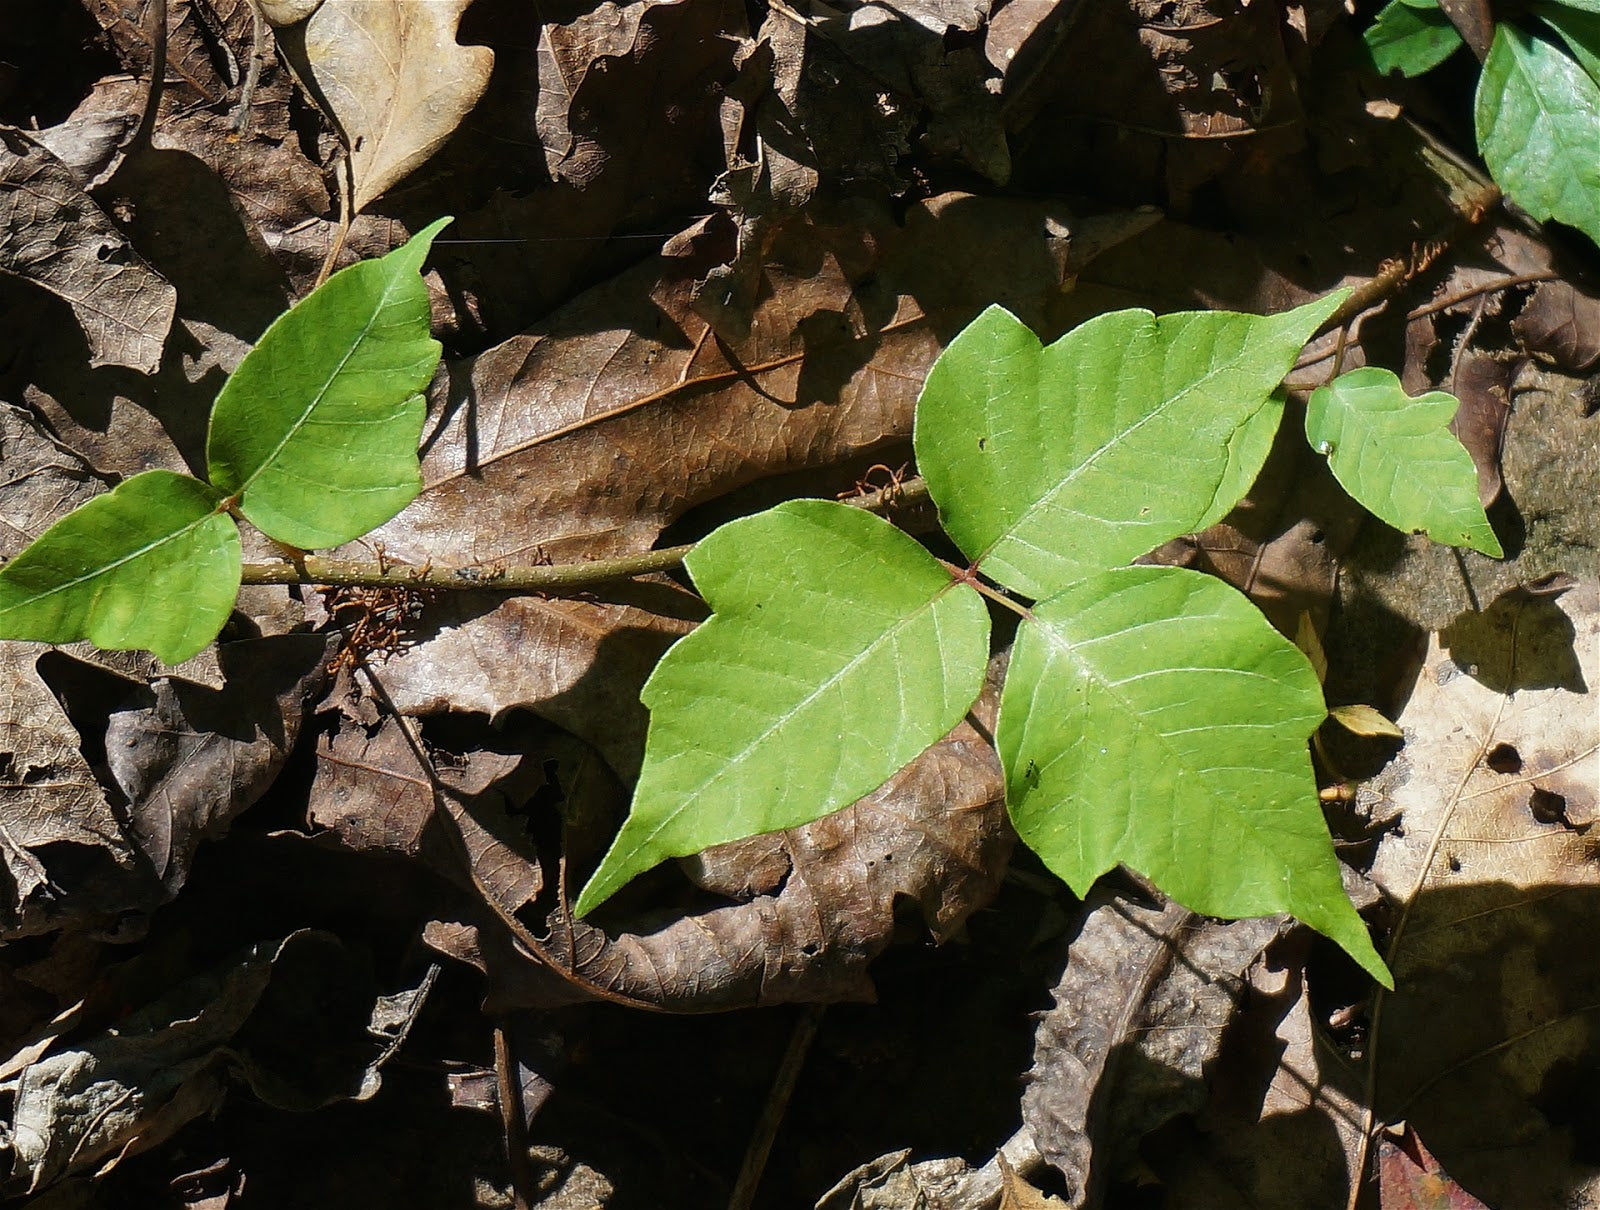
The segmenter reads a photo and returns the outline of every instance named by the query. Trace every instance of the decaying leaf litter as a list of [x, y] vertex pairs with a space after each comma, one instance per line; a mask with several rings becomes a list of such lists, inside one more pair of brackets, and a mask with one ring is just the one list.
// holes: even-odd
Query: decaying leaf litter
[[[1406, 745], [1321, 734], [1329, 820], [1400, 983], [1381, 998], [1307, 933], [1280, 921], [1206, 922], [1115, 878], [1082, 905], [1013, 852], [985, 710], [866, 801], [808, 827], [715, 850], [643, 880], [593, 923], [563, 913], [623, 811], [644, 738], [639, 684], [704, 607], [670, 576], [577, 600], [462, 593], [400, 601], [253, 588], [217, 648], [172, 671], [143, 658], [6, 643], [3, 935], [9, 1195], [62, 1205], [392, 1204], [974, 1206], [1041, 1204], [1029, 1181], [1071, 1205], [1342, 1205], [1358, 1170], [1370, 1205], [1401, 1205], [1416, 1171], [1490, 1205], [1587, 1205], [1594, 992], [1582, 941], [1596, 777], [1593, 484], [1600, 303], [1583, 285], [1584, 250], [1505, 214], [1448, 149], [1471, 146], [1436, 100], [1352, 69], [1353, 24], [1336, 6], [896, 5], [735, 7], [721, 1], [549, 6], [96, 0], [4, 22], [1, 493], [7, 554], [85, 497], [140, 469], [195, 467], [220, 377], [325, 264], [384, 253], [442, 213], [458, 216], [430, 262], [435, 328], [449, 354], [431, 395], [422, 498], [352, 556], [494, 568], [624, 555], [699, 537], [717, 522], [790, 495], [850, 495], [872, 466], [906, 461], [915, 396], [938, 348], [989, 302], [1002, 302], [1046, 338], [1110, 307], [1287, 309], [1338, 285], [1387, 284], [1347, 334], [1312, 343], [1290, 383], [1316, 385], [1335, 356], [1397, 370], [1408, 391], [1451, 390], [1506, 561], [1432, 548], [1356, 515], [1321, 462], [1284, 443], [1246, 506], [1155, 558], [1214, 571], [1252, 594], [1288, 635], [1308, 616], [1327, 651], [1329, 704], [1371, 704], [1400, 722]], [[795, 1083], [753, 1201], [740, 1201], [752, 1123], [788, 1081]], [[379, 692], [306, 627], [367, 617]]]

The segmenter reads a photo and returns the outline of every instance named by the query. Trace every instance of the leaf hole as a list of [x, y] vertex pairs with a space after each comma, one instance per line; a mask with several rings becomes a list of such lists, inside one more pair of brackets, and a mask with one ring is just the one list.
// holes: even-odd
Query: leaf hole
[[1312, 532], [1309, 538], [1310, 542], [1315, 545], [1320, 545], [1324, 543], [1326, 538], [1325, 532], [1318, 528]]
[[1536, 788], [1531, 792], [1528, 802], [1528, 807], [1535, 820], [1545, 824], [1567, 824], [1567, 801], [1564, 795], [1540, 788]]
[[1495, 772], [1505, 775], [1515, 774], [1521, 771], [1523, 764], [1520, 754], [1514, 746], [1506, 743], [1498, 743], [1487, 755], [1485, 759], [1486, 766]]
[[987, 437], [980, 437], [977, 442], [978, 448], [981, 451], [986, 450], [987, 446]]
[[1452, 854], [1448, 856], [1447, 863], [1448, 868], [1451, 873], [1459, 873], [1462, 869], [1462, 863], [1456, 855]]

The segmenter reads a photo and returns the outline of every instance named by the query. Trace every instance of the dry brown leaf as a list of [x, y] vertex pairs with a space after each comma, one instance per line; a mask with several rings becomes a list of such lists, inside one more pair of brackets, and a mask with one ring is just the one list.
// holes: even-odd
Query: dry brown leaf
[[[350, 155], [354, 210], [360, 211], [419, 167], [439, 149], [481, 97], [488, 84], [495, 56], [487, 47], [458, 45], [456, 29], [470, 0], [323, 0], [303, 23], [280, 28], [280, 44], [340, 128]], [[303, 5], [278, 16], [297, 16]]]
[[[249, 0], [166, 0], [167, 43], [165, 53], [166, 87], [183, 89], [211, 106], [219, 103], [249, 75], [249, 56], [238, 54], [229, 44], [229, 29], [251, 24]], [[149, 0], [84, 0], [84, 5], [104, 31], [127, 70], [147, 81], [154, 57], [149, 40], [152, 5]]]
[[1191, 1129], [1145, 1152], [1165, 1188], [1168, 1205], [1199, 1210], [1260, 1210], [1267, 1207], [1337, 1208], [1346, 1204], [1361, 1125], [1359, 1073], [1336, 1053], [1312, 1006], [1311, 991], [1301, 973], [1302, 961], [1287, 956], [1284, 965], [1261, 964], [1251, 972], [1249, 1003], [1224, 1040], [1221, 1060], [1211, 1074], [1209, 1101]]
[[1408, 1120], [1460, 1185], [1492, 1206], [1564, 1207], [1600, 1198], [1600, 1185], [1582, 1141], [1597, 1056], [1592, 1018], [1600, 1001], [1600, 959], [1588, 942], [1600, 893], [1593, 824], [1600, 816], [1600, 759], [1593, 688], [1600, 673], [1600, 588], [1588, 581], [1560, 597], [1524, 591], [1504, 599], [1479, 619], [1461, 621], [1433, 643], [1401, 721], [1408, 741], [1393, 765], [1373, 784], [1377, 814], [1394, 825], [1380, 843], [1371, 874], [1394, 904], [1390, 962], [1398, 986], [1376, 1011], [1370, 1047], [1376, 1061], [1379, 1121]]
[[[1132, 195], [1162, 199], [1175, 213], [1184, 214], [1200, 185], [1225, 175], [1238, 178], [1245, 163], [1259, 165], [1282, 159], [1300, 147], [1304, 136], [1299, 87], [1289, 63], [1277, 5], [1252, 3], [1219, 13], [1198, 0], [1135, 0], [1130, 4], [1086, 9], [1081, 17], [1072, 14], [1071, 36], [1041, 49], [1053, 53], [1028, 76], [1020, 77], [1008, 100], [1013, 124], [1042, 109], [1033, 137], [1064, 139], [1058, 154], [1106, 166], [1119, 175], [1138, 180]], [[1129, 179], [1105, 181], [1112, 193], [1128, 197]], [[1001, 58], [1010, 47], [1002, 43], [990, 53]], [[1029, 32], [1024, 28], [1008, 35], [1008, 43]]]
[[1100, 1204], [1111, 1176], [1134, 1158], [1143, 1136], [1175, 1117], [1198, 1110], [1206, 1103], [1208, 1073], [1248, 987], [1246, 975], [1266, 947], [1292, 925], [1283, 916], [1227, 923], [1205, 920], [1172, 903], [1140, 904], [1101, 890], [1092, 893], [1050, 1008], [1035, 1030], [1034, 1059], [1023, 1101], [1023, 1119], [1042, 1155], [1067, 1179], [1073, 1208]]
[[1000, 771], [990, 747], [965, 723], [872, 796], [803, 828], [749, 840], [701, 855], [701, 880], [727, 896], [751, 895], [748, 901], [664, 920], [657, 912], [605, 928], [553, 915], [545, 945], [578, 979], [574, 982], [522, 952], [500, 925], [431, 924], [423, 935], [436, 949], [487, 971], [490, 1011], [549, 1006], [592, 997], [581, 983], [675, 1012], [703, 1012], [781, 1003], [872, 999], [868, 967], [894, 936], [896, 900], [916, 902], [931, 933], [943, 940], [995, 893], [1014, 840], [1005, 819]]
[[177, 303], [174, 289], [134, 252], [130, 244], [82, 188], [69, 168], [24, 132], [0, 126], [0, 270], [28, 280], [67, 301], [87, 337], [91, 365], [123, 365], [148, 375], [156, 370]]
[[[544, 876], [527, 838], [525, 828], [511, 818], [507, 807], [523, 805], [540, 779], [523, 756], [480, 749], [457, 755], [436, 751], [432, 754], [440, 781], [438, 792], [408, 745], [398, 721], [390, 718], [371, 731], [344, 720], [336, 733], [319, 740], [317, 774], [310, 793], [309, 823], [334, 832], [343, 846], [357, 850], [383, 849], [426, 860], [446, 877], [470, 887], [474, 880], [505, 912], [516, 912], [539, 895]], [[439, 810], [448, 810], [465, 846], [470, 875], [453, 845], [441, 834], [435, 816]]]
[[187, 1123], [221, 1106], [231, 1072], [239, 1074], [257, 1097], [280, 1108], [305, 1111], [340, 1099], [367, 1099], [379, 1089], [381, 1066], [392, 1056], [427, 995], [433, 977], [393, 995], [378, 995], [358, 956], [331, 934], [304, 929], [277, 941], [252, 944], [232, 962], [187, 979], [160, 998], [122, 1016], [111, 1029], [57, 1046], [27, 1065], [6, 1087], [14, 1098], [11, 1121], [0, 1129], [0, 1148], [9, 1153], [8, 1193], [36, 1192], [69, 1175], [103, 1175], [127, 1157], [162, 1143]]
[[1558, 368], [1574, 375], [1591, 371], [1600, 360], [1600, 297], [1567, 281], [1547, 281], [1539, 284], [1512, 324], [1513, 331], [1531, 352], [1550, 360]]
[[1070, 1204], [1052, 1195], [1045, 1194], [1027, 1182], [1014, 1171], [1002, 1153], [996, 1158], [1002, 1174], [1001, 1194], [999, 1210], [1063, 1210]]
[[1380, 1140], [1378, 1157], [1380, 1200], [1384, 1210], [1491, 1210], [1485, 1204], [1464, 1191], [1443, 1170], [1420, 1138], [1408, 1125], [1396, 1131], [1386, 1131]]

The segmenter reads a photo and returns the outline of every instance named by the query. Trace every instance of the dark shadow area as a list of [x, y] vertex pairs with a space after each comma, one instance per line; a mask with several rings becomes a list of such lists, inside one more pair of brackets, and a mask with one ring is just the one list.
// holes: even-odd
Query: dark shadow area
[[77, 3], [39, 3], [35, 0], [0, 0], [0, 121], [24, 130], [53, 125], [65, 119], [82, 99], [89, 94], [97, 80], [120, 69], [115, 56], [102, 42], [101, 30], [91, 14]]
[[1581, 694], [1588, 692], [1575, 646], [1576, 634], [1573, 622], [1557, 602], [1562, 589], [1544, 591], [1519, 587], [1501, 595], [1480, 612], [1464, 612], [1440, 632], [1440, 641], [1457, 667], [1497, 693], [1513, 693], [1519, 690], [1559, 688]]
[[1483, 1202], [1500, 1210], [1557, 1210], [1600, 1175], [1593, 1097], [1577, 1090], [1600, 1063], [1600, 951], [1587, 942], [1600, 918], [1600, 887], [1528, 884], [1485, 882], [1457, 886], [1449, 879], [1418, 897], [1408, 925], [1405, 946], [1394, 965], [1398, 990], [1385, 1001], [1379, 1047], [1379, 1111], [1384, 1119], [1407, 1119], [1450, 1176]]

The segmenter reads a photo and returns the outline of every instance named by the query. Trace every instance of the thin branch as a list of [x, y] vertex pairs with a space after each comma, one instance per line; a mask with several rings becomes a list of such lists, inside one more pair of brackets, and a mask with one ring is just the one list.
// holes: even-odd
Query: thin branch
[[[580, 594], [596, 587], [677, 568], [694, 548], [693, 543], [630, 555], [571, 563], [523, 566], [487, 565], [407, 565], [385, 560], [345, 560], [307, 554], [295, 560], [244, 564], [241, 583], [248, 585], [321, 585], [339, 587], [390, 587], [438, 590], [538, 593], [555, 596]], [[900, 483], [848, 498], [840, 503], [881, 514], [928, 501], [928, 485], [918, 476]]]
[[145, 36], [151, 48], [150, 78], [145, 103], [138, 126], [124, 148], [124, 156], [130, 156], [138, 148], [150, 146], [159, 114], [167, 67], [167, 0], [152, 0], [147, 13], [149, 28]]
[[353, 172], [351, 152], [346, 148], [337, 171], [339, 210], [338, 226], [313, 287], [321, 286], [331, 274], [343, 250], [349, 235], [354, 216], [353, 207]]
[[794, 1028], [766, 1103], [758, 1119], [727, 1206], [729, 1210], [750, 1210], [774, 1141], [825, 1010], [826, 1005], [808, 1005], [803, 1008]]
[[298, 564], [287, 562], [245, 564], [241, 582], [248, 585], [277, 584], [323, 585], [341, 587], [388, 587], [569, 595], [630, 578], [677, 568], [694, 546], [690, 544], [635, 555], [566, 564], [523, 566], [413, 566], [384, 561], [344, 560], [307, 555]]
[[513, 1210], [532, 1210], [537, 1192], [537, 1183], [529, 1155], [526, 1119], [517, 1062], [503, 1021], [493, 1025], [493, 1041], [497, 1099], [507, 1151], [508, 1164], [512, 1179]]
[[1436, 312], [1450, 308], [1480, 295], [1494, 293], [1524, 285], [1560, 279], [1560, 274], [1553, 270], [1541, 270], [1506, 277], [1473, 286], [1414, 309], [1406, 314], [1407, 321], [1414, 321]]

